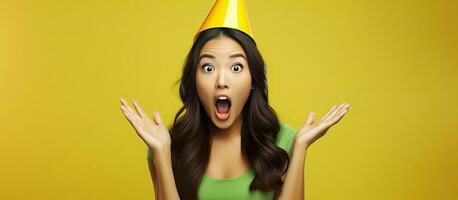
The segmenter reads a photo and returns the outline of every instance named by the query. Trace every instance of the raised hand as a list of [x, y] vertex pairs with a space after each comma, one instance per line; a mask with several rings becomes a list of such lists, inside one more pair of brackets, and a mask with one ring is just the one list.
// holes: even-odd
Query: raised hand
[[140, 106], [137, 101], [133, 100], [133, 104], [135, 108], [135, 110], [131, 108], [127, 102], [122, 98], [120, 100], [121, 104], [120, 108], [123, 112], [124, 115], [133, 127], [142, 140], [151, 148], [153, 152], [161, 151], [166, 150], [170, 150], [171, 144], [171, 140], [169, 132], [167, 128], [163, 123], [161, 118], [158, 112], [153, 112], [153, 121], [149, 118]]
[[294, 145], [303, 147], [307, 148], [314, 142], [325, 134], [330, 127], [334, 125], [341, 120], [343, 116], [347, 113], [350, 108], [350, 104], [346, 103], [343, 103], [338, 106], [334, 105], [330, 110], [330, 111], [317, 122], [313, 123], [315, 117], [315, 113], [313, 112], [310, 113], [305, 123], [301, 129], [299, 129], [295, 136], [295, 141]]

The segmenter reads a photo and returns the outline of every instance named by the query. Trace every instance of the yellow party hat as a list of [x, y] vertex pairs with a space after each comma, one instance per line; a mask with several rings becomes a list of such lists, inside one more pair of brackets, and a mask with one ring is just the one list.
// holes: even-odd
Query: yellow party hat
[[217, 0], [205, 20], [200, 27], [198, 31], [194, 37], [194, 41], [196, 40], [200, 32], [211, 28], [222, 27], [231, 28], [236, 29], [245, 33], [251, 37], [254, 42], [254, 39], [249, 22], [246, 7], [244, 0]]

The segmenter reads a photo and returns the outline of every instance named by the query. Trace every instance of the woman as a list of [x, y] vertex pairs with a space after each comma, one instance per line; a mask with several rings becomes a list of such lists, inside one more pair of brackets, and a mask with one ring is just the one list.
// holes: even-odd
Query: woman
[[[264, 61], [249, 30], [220, 25], [212, 25], [198, 32], [183, 69], [179, 91], [183, 106], [176, 115], [173, 124], [167, 128], [164, 124], [158, 112], [153, 112], [153, 120], [150, 119], [134, 99], [133, 103], [135, 110], [123, 99], [121, 99], [121, 109], [140, 137], [148, 146], [148, 162], [155, 189], [156, 199], [304, 199], [304, 161], [307, 148], [333, 125], [338, 122], [349, 109], [349, 104], [344, 103], [333, 107], [318, 123], [313, 123], [315, 113], [310, 114], [303, 127], [298, 132], [284, 123], [280, 124], [275, 111], [268, 105], [268, 93]], [[206, 21], [217, 8], [218, 0]]]

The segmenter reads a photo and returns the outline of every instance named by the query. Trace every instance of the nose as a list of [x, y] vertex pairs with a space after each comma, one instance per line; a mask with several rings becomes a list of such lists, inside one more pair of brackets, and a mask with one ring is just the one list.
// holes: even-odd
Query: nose
[[225, 88], [229, 88], [227, 82], [223, 71], [225, 70], [220, 70], [218, 74], [216, 85], [216, 88], [222, 89]]

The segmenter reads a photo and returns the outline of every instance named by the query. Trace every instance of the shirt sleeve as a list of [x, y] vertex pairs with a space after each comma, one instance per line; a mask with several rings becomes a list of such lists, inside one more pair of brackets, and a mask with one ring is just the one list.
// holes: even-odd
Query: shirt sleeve
[[290, 149], [294, 146], [291, 144], [293, 143], [296, 131], [297, 130], [289, 126], [289, 125], [285, 123], [281, 123], [280, 130], [277, 136], [276, 140], [276, 144], [285, 151], [286, 151], [289, 157], [291, 157], [292, 149]]
[[149, 146], [147, 146], [147, 160], [153, 160], [153, 153]]
[[284, 126], [284, 131], [287, 138], [287, 142], [285, 148], [286, 149], [289, 156], [290, 157], [291, 157], [292, 149], [295, 135], [297, 131], [296, 129], [288, 126], [289, 125], [285, 123]]

